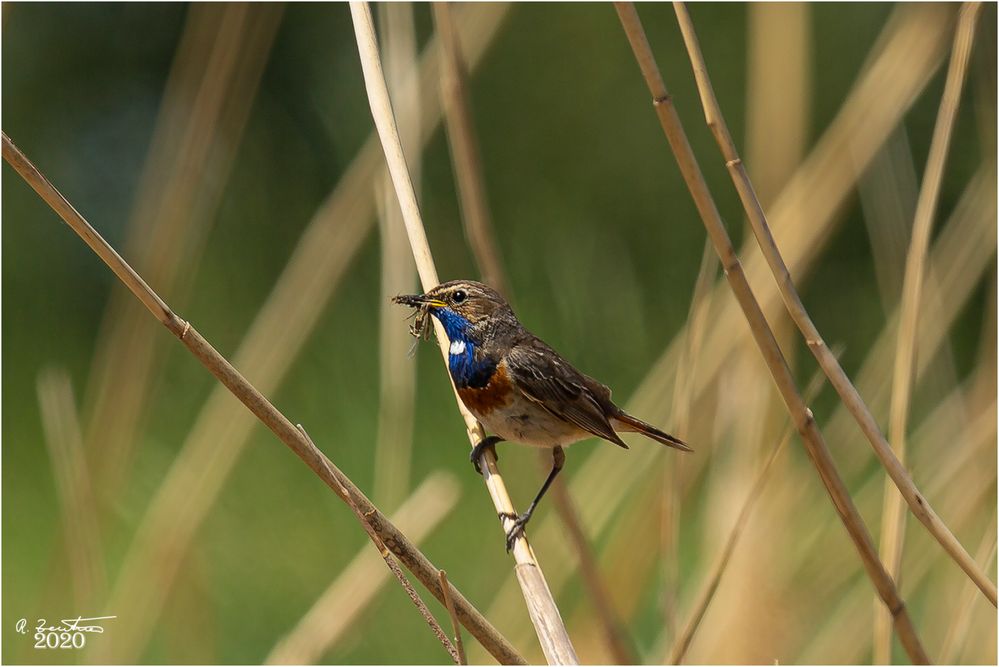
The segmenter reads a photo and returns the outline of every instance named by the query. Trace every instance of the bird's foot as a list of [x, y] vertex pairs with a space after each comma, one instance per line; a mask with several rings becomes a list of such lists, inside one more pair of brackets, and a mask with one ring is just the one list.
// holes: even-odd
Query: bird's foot
[[526, 512], [519, 515], [514, 513], [502, 512], [498, 515], [503, 518], [512, 520], [514, 523], [507, 532], [505, 544], [507, 553], [510, 552], [516, 539], [524, 534], [525, 527], [531, 517], [531, 512]]
[[498, 461], [498, 456], [495, 449], [496, 444], [503, 441], [504, 439], [494, 435], [485, 438], [477, 443], [473, 448], [470, 454], [470, 460], [474, 468], [479, 475], [483, 474], [480, 460], [483, 453], [486, 449], [490, 449], [493, 453], [495, 459]]

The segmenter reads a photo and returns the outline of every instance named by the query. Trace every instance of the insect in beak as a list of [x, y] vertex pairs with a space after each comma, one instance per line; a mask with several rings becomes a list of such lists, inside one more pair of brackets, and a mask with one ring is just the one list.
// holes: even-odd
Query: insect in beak
[[422, 295], [400, 295], [392, 299], [394, 303], [409, 306], [415, 309], [412, 315], [414, 319], [409, 330], [411, 335], [415, 338], [423, 338], [429, 340], [431, 332], [431, 318], [430, 314], [433, 309], [447, 306], [444, 302]]

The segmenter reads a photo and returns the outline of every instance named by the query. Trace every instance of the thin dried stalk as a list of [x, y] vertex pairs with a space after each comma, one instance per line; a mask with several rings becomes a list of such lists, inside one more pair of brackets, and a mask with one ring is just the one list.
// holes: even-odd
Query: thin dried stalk
[[[258, 391], [186, 321], [177, 316], [163, 301], [49, 182], [4, 133], [2, 137], [4, 158], [57, 214], [71, 227], [157, 319], [239, 400], [326, 483], [344, 502], [356, 505], [372, 529], [392, 552], [427, 588], [439, 600], [443, 601], [443, 594], [437, 580], [438, 569], [370, 502], [356, 486], [317, 449]], [[524, 664], [523, 660], [508, 641], [452, 586], [451, 592], [463, 624], [500, 663]]]
[[[960, 657], [961, 650], [965, 647], [966, 640], [972, 617], [972, 612], [977, 596], [972, 582], [967, 581], [961, 592], [959, 602], [951, 624], [946, 633], [940, 652], [941, 664], [956, 664]], [[983, 568], [987, 568], [995, 558], [997, 547], [997, 539], [993, 529], [991, 539], [987, 534], [982, 540], [976, 554], [976, 560]], [[995, 527], [995, 519], [989, 524]]]
[[[511, 300], [513, 296], [496, 239], [488, 204], [477, 136], [473, 123], [467, 72], [448, 2], [433, 2], [432, 6], [435, 25], [442, 49], [441, 86], [445, 122], [465, 233], [483, 280]], [[631, 641], [612, 607], [591, 546], [587, 540], [563, 479], [556, 478], [553, 488], [556, 511], [563, 522], [582, 566], [584, 584], [597, 611], [605, 639], [614, 658], [621, 664], [634, 664], [637, 660]], [[539, 458], [546, 471], [550, 463], [549, 454], [539, 451]]]
[[[399, 200], [420, 278], [425, 291], [435, 287], [439, 282], [401, 145], [381, 64], [369, 7], [366, 2], [351, 2], [350, 5], [366, 88], [375, 124], [381, 138], [386, 160]], [[516, 572], [543, 650], [550, 663], [576, 664], [578, 660], [541, 570], [525, 535], [521, 533], [514, 543], [512, 549], [516, 563]], [[497, 466], [495, 456], [489, 451], [483, 458], [483, 476], [497, 512], [502, 515], [501, 524], [505, 533], [512, 528], [515, 511]], [[485, 437], [482, 428], [456, 396], [457, 406], [466, 424], [470, 442], [474, 445]], [[445, 362], [448, 355], [448, 340], [439, 323], [435, 321], [436, 336]]]
[[[918, 323], [925, 263], [947, 155], [969, 61], [980, 3], [965, 3], [961, 8], [944, 90], [942, 95], [914, 217], [902, 288], [898, 337], [893, 376], [889, 418], [889, 437], [897, 460], [903, 464], [906, 459], [906, 435], [914, 371]], [[886, 479], [883, 506], [880, 551], [892, 576], [897, 579], [900, 572], [906, 525], [899, 495]], [[877, 609], [874, 621], [874, 664], [891, 664], [891, 618]], [[993, 585], [993, 605], [997, 604]]]
[[[692, 63], [707, 123], [715, 137], [752, 226], [756, 238], [775, 278], [786, 308], [831, 383], [871, 444], [892, 480], [908, 503], [913, 513], [955, 561], [976, 583], [992, 604], [996, 605], [996, 586], [978, 566], [950, 530], [937, 515], [913, 482], [905, 467], [897, 458], [863, 399], [828, 348], [807, 312], [795, 288], [788, 269], [772, 235], [764, 213], [745, 168], [736, 150], [715, 97], [691, 22], [683, 3], [673, 3]], [[722, 223], [712, 205], [703, 212]], [[667, 117], [676, 118], [675, 113], [664, 112]], [[696, 178], [704, 183], [697, 170]], [[884, 591], [878, 591], [886, 602]], [[889, 605], [894, 614], [894, 605]]]
[[658, 118], [724, 269], [730, 285], [741, 307], [756, 341], [823, 483], [863, 562], [870, 578], [887, 606], [895, 617], [897, 633], [914, 663], [927, 663], [928, 659], [893, 581], [878, 558], [868, 531], [835, 467], [826, 445], [811, 413], [805, 404], [763, 313], [753, 294], [695, 158], [659, 72], [637, 13], [632, 3], [615, 3], [621, 21], [653, 99]]
[[510, 293], [498, 246], [493, 233], [493, 226], [486, 198], [479, 147], [470, 108], [466, 68], [451, 16], [451, 10], [447, 2], [432, 2], [433, 16], [442, 51], [441, 70], [441, 86], [446, 127], [455, 178], [457, 182], [460, 207], [466, 236], [482, 275], [483, 281], [505, 295]]
[[[338, 482], [338, 495], [344, 498], [387, 566], [410, 598], [434, 634], [457, 665], [460, 661], [457, 651], [410, 582], [402, 572], [397, 562], [392, 558], [391, 553], [366, 516], [354, 501], [346, 488], [333, 473], [331, 466], [300, 423], [295, 426], [304, 438], [313, 456], [323, 464], [329, 477]], [[446, 580], [441, 582], [441, 590], [446, 600], [450, 599], [445, 591]]]
[[[382, 589], [389, 577], [380, 560], [364, 545], [346, 567], [342, 569], [322, 594], [291, 630], [276, 643], [264, 662], [268, 664], [315, 664], [341, 640]], [[429, 475], [389, 518], [415, 545], [420, 545], [427, 537], [453, 509], [459, 497], [460, 489], [454, 476], [439, 472]]]
[[94, 497], [90, 472], [85, 453], [72, 386], [68, 373], [61, 368], [40, 371], [37, 380], [37, 390], [42, 424], [58, 497], [64, 540], [75, 603], [79, 609], [88, 609], [102, 601], [106, 592], [105, 561], [100, 536], [97, 504]]
[[[772, 467], [778, 456], [794, 434], [793, 424], [788, 424], [783, 434], [769, 455], [744, 501], [717, 561], [703, 584], [700, 592], [681, 631], [674, 641], [667, 657], [666, 664], [677, 665], [682, 664], [694, 636], [712, 600], [753, 509], [769, 478]], [[811, 379], [805, 391], [806, 401], [813, 401], [822, 386], [822, 375], [817, 375]]]
[[461, 634], [460, 627], [454, 606], [449, 594], [448, 581], [447, 575], [445, 570], [440, 570], [439, 575], [442, 591], [444, 592], [445, 604], [452, 622], [453, 640], [458, 656], [457, 664], [463, 665], [467, 665], [467, 658], [465, 654]]
[[[835, 214], [854, 190], [856, 180], [925, 86], [942, 59], [947, 35], [946, 13], [934, 4], [898, 6], [872, 49], [860, 76], [832, 122], [770, 210], [774, 227], [780, 238], [790, 267], [798, 275], [806, 275], [842, 217]], [[572, 477], [569, 490], [579, 499], [578, 509], [584, 528], [591, 539], [602, 534], [615, 516], [619, 516], [626, 491], [635, 487], [653, 467], [656, 451], [652, 448], [634, 448], [626, 458], [609, 449], [594, 451]], [[743, 317], [723, 280], [712, 289], [711, 304], [718, 304], [702, 342], [704, 353], [699, 355], [697, 375], [692, 378], [691, 399], [697, 403], [714, 384], [720, 370], [728, 365], [734, 349], [743, 344]], [[663, 351], [626, 405], [628, 411], [653, 417], [671, 404], [683, 339], [677, 338]], [[570, 565], [547, 573], [553, 590], [560, 591], [573, 574], [573, 561], [555, 517], [541, 517], [541, 524], [533, 528], [534, 542], [551, 558]], [[489, 618], [503, 619], [515, 637], [526, 641], [531, 630], [525, 623], [518, 623], [521, 601], [512, 582], [505, 583], [489, 608]], [[746, 271], [752, 283], [762, 286], [759, 294], [769, 314], [781, 308], [780, 297], [771, 281], [764, 280], [768, 270], [754, 240], [747, 239], [744, 246]], [[962, 280], [944, 306], [957, 307], [971, 293], [960, 272], [952, 276]], [[891, 373], [885, 369], [861, 376], [860, 386], [867, 396], [870, 383], [876, 383]], [[938, 266], [948, 266], [963, 253], [945, 243]], [[691, 457], [686, 474], [690, 477], [708, 457]], [[969, 237], [955, 238], [955, 243], [968, 245]], [[981, 255], [983, 244], [974, 242], [973, 250]], [[811, 224], [799, 224], [806, 213]], [[940, 342], [920, 344], [932, 347]]]
[[[127, 553], [113, 591], [110, 605], [130, 621], [126, 633], [118, 635], [115, 642], [101, 645], [114, 655], [114, 662], [134, 662], [151, 634], [188, 548], [244, 448], [257, 421], [233, 402], [224, 387], [216, 387], [210, 394], [168, 474], [152, 500]], [[235, 362], [265, 395], [277, 390], [371, 230], [374, 207], [371, 187], [385, 170], [377, 137], [372, 134], [308, 224], [288, 262], [233, 357]], [[497, 31], [508, 6], [491, 4], [464, 15], [462, 34], [468, 38], [470, 65], [477, 65]], [[422, 140], [426, 144], [440, 119], [439, 98], [423, 95]], [[421, 61], [418, 85], [428, 87], [437, 79], [437, 47], [428, 43]]]
[[[416, 357], [407, 353], [412, 341], [405, 328], [399, 326], [399, 310], [391, 299], [400, 294], [412, 293], [416, 284], [416, 272], [398, 205], [387, 173], [383, 173], [377, 188], [378, 216], [382, 254], [381, 263], [381, 293], [379, 315], [379, 402], [377, 437], [374, 456], [374, 497], [380, 505], [392, 511], [409, 491], [416, 387]], [[382, 3], [379, 8], [380, 31], [385, 37], [384, 55], [388, 82], [392, 89], [401, 91], [400, 134], [406, 153], [412, 157], [414, 183], [419, 188], [422, 150], [421, 131], [421, 90], [417, 83], [418, 57], [412, 3]]]
[[[282, 13], [280, 4], [251, 9], [245, 2], [222, 6], [192, 5], [159, 115], [128, 227], [125, 249], [148, 278], [175, 301], [183, 301], [209, 232], [249, 116], [252, 104]], [[163, 350], [156, 336], [149, 336], [141, 312], [133, 308], [127, 294], [113, 289], [101, 326], [87, 395], [89, 406], [85, 442], [102, 494], [112, 502], [131, 465], [140, 424], [155, 386]]]

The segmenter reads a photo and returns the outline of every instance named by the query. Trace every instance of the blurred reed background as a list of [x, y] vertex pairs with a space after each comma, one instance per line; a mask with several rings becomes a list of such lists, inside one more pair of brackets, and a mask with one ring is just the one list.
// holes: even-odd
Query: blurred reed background
[[[404, 312], [386, 299], [417, 284], [370, 116], [346, 5], [3, 4], [3, 129], [164, 298], [318, 443], [531, 661], [542, 660], [488, 496], [467, 461], [467, 443], [435, 346], [422, 344], [411, 359]], [[566, 483], [609, 599], [600, 609], [579, 569], [580, 555], [551, 502], [543, 505], [528, 532], [582, 661], [668, 662], [714, 576], [722, 576], [684, 657], [687, 662], [867, 663], [875, 657], [873, 588], [797, 438], [713, 254], [648, 102], [648, 95], [612, 6], [599, 4], [454, 5], [488, 207], [511, 295], [522, 321], [585, 371], [608, 383], [629, 410], [684, 437], [697, 451], [685, 457], [636, 439], [628, 452], [590, 441], [569, 449]], [[9, 167], [3, 167], [3, 661], [440, 663], [448, 659], [344, 506], [175, 344]], [[956, 27], [957, 5], [817, 4], [691, 5], [690, 10], [718, 98], [808, 310], [886, 430], [909, 237]], [[936, 208], [921, 301], [906, 460], [915, 480], [962, 543], [996, 577], [996, 9], [983, 5]], [[671, 5], [641, 4], [638, 12], [749, 278], [802, 386], [813, 386], [812, 408], [855, 501], [877, 540], [884, 504], [884, 471], [789, 322], [707, 127]], [[441, 277], [479, 277], [461, 218], [447, 137], [440, 127], [442, 74], [430, 5], [374, 4], [388, 80]], [[908, 514], [899, 586], [929, 655], [941, 662], [995, 663], [996, 611]], [[17, 618], [118, 614], [85, 652], [41, 653], [13, 629]], [[532, 451], [501, 446], [504, 476], [518, 505], [525, 505], [543, 476]], [[722, 570], [718, 561], [753, 488], [756, 501]], [[470, 661], [490, 659], [466, 634]]]

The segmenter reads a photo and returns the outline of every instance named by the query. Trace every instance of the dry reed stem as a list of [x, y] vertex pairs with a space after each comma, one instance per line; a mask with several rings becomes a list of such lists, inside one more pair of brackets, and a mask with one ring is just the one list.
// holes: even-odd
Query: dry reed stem
[[[914, 216], [902, 287], [899, 325], [891, 394], [888, 435], [895, 455], [900, 462], [906, 461], [906, 433], [913, 380], [913, 372], [924, 268], [947, 155], [969, 61], [980, 3], [964, 3], [961, 8], [951, 56]], [[897, 579], [900, 573], [906, 526], [899, 495], [886, 479], [883, 504], [880, 551], [890, 573]], [[874, 664], [891, 664], [891, 618], [880, 609], [876, 609], [874, 623]], [[994, 584], [991, 602], [996, 604]]]
[[[173, 299], [183, 301], [212, 224], [244, 130], [282, 11], [280, 5], [253, 11], [243, 2], [220, 7], [192, 5], [157, 121], [134, 207], [127, 225], [126, 251], [150, 280]], [[86, 443], [104, 497], [112, 503], [131, 465], [140, 423], [155, 385], [163, 350], [158, 337], [149, 335], [141, 311], [134, 308], [127, 294], [113, 289], [102, 323], [88, 391]]]
[[[512, 301], [513, 297], [499, 249], [488, 205], [478, 140], [473, 121], [467, 71], [454, 27], [450, 6], [445, 2], [433, 2], [432, 6], [434, 22], [442, 49], [441, 86], [445, 124], [459, 199], [463, 227], [482, 279]], [[634, 664], [637, 659], [630, 639], [612, 607], [591, 546], [586, 539], [564, 479], [556, 478], [553, 484], [556, 511], [563, 522], [582, 566], [583, 582], [596, 609], [610, 652], [620, 664]], [[546, 452], [538, 451], [539, 459], [546, 474], [551, 458]]]
[[[416, 272], [398, 205], [388, 175], [384, 173], [377, 187], [378, 218], [382, 255], [380, 266], [381, 282], [379, 317], [379, 402], [377, 436], [374, 458], [374, 499], [384, 508], [394, 510], [409, 491], [416, 389], [416, 357], [407, 353], [411, 339], [405, 328], [399, 326], [399, 308], [391, 300], [395, 295], [411, 293], [416, 284]], [[379, 12], [380, 31], [385, 37], [384, 55], [388, 82], [393, 89], [401, 91], [400, 134], [406, 154], [413, 156], [413, 178], [419, 190], [421, 167], [421, 92], [417, 84], [418, 55], [412, 4], [406, 3], [383, 3]]]
[[[895, 10], [874, 46], [855, 85], [814, 149], [779, 196], [770, 213], [792, 271], [805, 276], [842, 216], [835, 215], [853, 190], [856, 179], [927, 83], [943, 56], [947, 14], [934, 5], [902, 6]], [[584, 525], [590, 537], [600, 535], [619, 512], [626, 490], [633, 488], [650, 468], [656, 452], [650, 448], [634, 448], [626, 458], [611, 450], [595, 450], [572, 478], [569, 489], [580, 499], [578, 508]], [[719, 305], [705, 334], [697, 372], [690, 392], [695, 403], [708, 390], [742, 339], [744, 320], [726, 285], [719, 283], [712, 290], [711, 303]], [[663, 351], [626, 405], [628, 411], [653, 417], [671, 402], [682, 339], [678, 338]], [[779, 296], [772, 282], [763, 280], [768, 271], [755, 243], [748, 238], [744, 247], [746, 271], [752, 283], [761, 285], [760, 295], [769, 313], [780, 309]], [[544, 517], [533, 533], [540, 550], [563, 562], [573, 563], [554, 517]], [[515, 625], [520, 602], [513, 585], [507, 582], [489, 608], [489, 616]], [[560, 591], [572, 573], [571, 566], [549, 572], [549, 585]], [[945, 306], [957, 305], [969, 294], [962, 284]], [[941, 249], [946, 263], [960, 255], [950, 245]], [[694, 457], [688, 464], [695, 471], [707, 457]], [[529, 631], [519, 624], [514, 636], [524, 638]], [[885, 370], [868, 377], [868, 382], [881, 380]], [[797, 224], [806, 213], [811, 225]]]
[[[350, 562], [336, 577], [290, 631], [276, 642], [264, 662], [268, 664], [315, 664], [341, 640], [372, 602], [388, 580], [388, 573], [373, 552], [366, 545], [362, 547]], [[460, 489], [456, 479], [448, 473], [438, 472], [428, 476], [391, 516], [390, 520], [416, 545], [420, 545], [427, 537], [453, 509], [460, 495]]]
[[[844, 642], [842, 637], [871, 638], [869, 616], [857, 613], [857, 600], [863, 592], [863, 582], [855, 582], [846, 593], [839, 594], [842, 603], [820, 630], [798, 654], [798, 659], [803, 665], [821, 661], [854, 664], [868, 659], [862, 656], [869, 643], [861, 640]], [[933, 469], [928, 488], [934, 489], [955, 488], [960, 489], [961, 506], [951, 510], [955, 525], [961, 529], [978, 513], [994, 485], [994, 481], [968, 485], [968, 479], [960, 477], [960, 469], [967, 465], [972, 472], [981, 472], [981, 466], [970, 466], [976, 453], [980, 455], [994, 446], [996, 434], [995, 405], [994, 401], [981, 418], [976, 419], [962, 432], [969, 443], [959, 456], [963, 466], [940, 466]], [[913, 551], [913, 557], [906, 567], [906, 585], [915, 590], [919, 589], [943, 553], [938, 550]], [[941, 441], [936, 435], [947, 427], [952, 430], [954, 419], [953, 410], [939, 410], [914, 434], [913, 442], [932, 447]], [[875, 479], [857, 495], [873, 499], [880, 491]], [[952, 403], [964, 403], [963, 389], [957, 388], [947, 402]], [[851, 649], [846, 653], [835, 653], [834, 649]]]
[[[2, 137], [4, 158], [39, 195], [102, 260], [155, 317], [239, 400], [326, 483], [346, 503], [354, 503], [361, 511], [368, 523], [392, 552], [439, 600], [444, 600], [437, 579], [438, 570], [363, 494], [357, 487], [318, 450], [258, 391], [186, 321], [177, 316], [163, 301], [49, 182], [4, 133]], [[523, 660], [505, 638], [452, 586], [451, 595], [455, 600], [463, 625], [502, 663], [523, 664]], [[348, 496], [340, 495], [344, 489]]]
[[[244, 448], [256, 421], [236, 404], [224, 387], [213, 388], [178, 456], [150, 504], [125, 557], [112, 596], [115, 610], [131, 619], [126, 636], [119, 635], [112, 648], [119, 662], [134, 661], [153, 629], [187, 549]], [[276, 390], [322, 314], [372, 227], [373, 202], [372, 185], [384, 170], [377, 136], [370, 137], [308, 224], [285, 267], [238, 348], [233, 360], [265, 395]], [[477, 64], [497, 31], [508, 6], [489, 5], [468, 14], [461, 33], [468, 38], [470, 65]], [[423, 95], [422, 142], [428, 142], [440, 118], [438, 97]], [[432, 42], [424, 50], [417, 85], [425, 88], [437, 79], [437, 50]], [[147, 576], [155, 564], [156, 578]]]
[[[346, 488], [333, 473], [331, 466], [300, 423], [295, 426], [306, 441], [312, 455], [323, 464], [329, 477], [337, 481], [339, 495], [344, 498], [387, 566], [409, 597], [431, 629], [435, 636], [439, 640], [456, 664], [460, 663], [458, 652], [424, 602], [403, 573], [391, 553], [366, 516], [354, 501]], [[447, 581], [442, 580], [440, 589], [446, 601], [450, 601], [450, 597], [445, 591]]]
[[[793, 424], [788, 424], [757, 475], [754, 483], [744, 499], [740, 510], [717, 560], [703, 583], [682, 630], [675, 639], [664, 662], [671, 665], [678, 665], [682, 663], [697, 630], [712, 600], [742, 533], [748, 523], [751, 513], [769, 478], [772, 467], [778, 456], [795, 433]], [[823, 385], [822, 375], [815, 375], [810, 381], [804, 392], [806, 401], [812, 402]]]
[[502, 294], [509, 296], [509, 283], [506, 277], [487, 202], [480, 152], [471, 112], [470, 96], [467, 87], [467, 70], [455, 31], [448, 2], [432, 2], [434, 22], [442, 50], [441, 69], [441, 89], [446, 127], [454, 174], [457, 183], [461, 216], [466, 236], [482, 275], [483, 281], [496, 289]]
[[449, 595], [448, 580], [446, 570], [439, 570], [439, 578], [442, 590], [444, 594], [444, 602], [452, 622], [453, 642], [456, 648], [458, 657], [457, 664], [464, 665], [468, 664], [461, 636], [460, 626], [453, 603]]
[[[750, 221], [756, 238], [776, 280], [786, 308], [823, 370], [871, 444], [892, 480], [908, 503], [913, 513], [955, 561], [976, 583], [992, 604], [996, 605], [996, 587], [939, 517], [915, 485], [905, 467], [897, 458], [863, 399], [828, 348], [807, 312], [793, 283], [790, 273], [771, 232], [764, 212], [726, 125], [714, 94], [691, 21], [683, 4], [675, 1], [674, 6], [695, 74], [706, 121], [716, 140]], [[706, 222], [722, 224], [712, 204], [701, 215], [707, 214]], [[675, 119], [679, 131], [676, 112], [663, 111], [660, 118]], [[703, 182], [698, 170], [694, 176], [700, 187]], [[878, 590], [883, 600], [891, 602], [884, 597], [886, 590]], [[887, 604], [894, 615], [894, 604]], [[690, 153], [691, 167], [696, 166]], [[706, 183], [702, 189], [707, 196]], [[663, 86], [662, 95], [667, 95]]]
[[59, 502], [60, 519], [64, 534], [64, 543], [73, 592], [73, 599], [78, 609], [91, 609], [103, 602], [106, 591], [105, 559], [100, 536], [97, 501], [94, 497], [90, 472], [85, 454], [82, 435], [70, 377], [64, 368], [47, 368], [38, 373], [36, 385], [42, 426], [53, 472], [53, 479]]
[[[949, 626], [940, 650], [941, 664], [957, 664], [965, 645], [975, 603], [977, 599], [977, 594], [972, 582], [966, 581], [960, 595], [960, 599], [952, 622]], [[976, 553], [976, 560], [983, 568], [987, 568], [994, 560], [997, 548], [997, 539], [993, 530], [991, 537], [987, 533], [983, 538]], [[994, 529], [995, 520], [990, 522]]]
[[804, 402], [759, 304], [755, 298], [711, 196], [661, 77], [636, 11], [632, 3], [614, 3], [654, 102], [654, 107], [684, 178], [721, 261], [730, 285], [742, 309], [758, 346], [832, 501], [855, 545], [874, 586], [896, 619], [896, 630], [913, 663], [929, 662], [893, 581], [878, 558], [868, 531], [835, 467], [833, 460], [811, 413]]
[[[350, 5], [366, 87], [373, 118], [381, 140], [387, 163], [399, 200], [411, 246], [424, 290], [430, 290], [439, 282], [401, 145], [381, 64], [368, 3], [353, 1]], [[578, 661], [548, 586], [525, 535], [521, 533], [512, 545], [517, 575], [543, 650], [550, 663], [574, 664]], [[497, 467], [494, 454], [488, 451], [483, 458], [483, 476], [498, 514], [515, 515], [515, 510]], [[457, 406], [466, 424], [469, 438], [473, 445], [485, 438], [482, 429], [456, 396]], [[448, 340], [439, 323], [435, 321], [435, 331], [445, 362], [448, 355]], [[500, 520], [505, 533], [513, 527], [513, 519], [505, 517]]]

